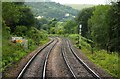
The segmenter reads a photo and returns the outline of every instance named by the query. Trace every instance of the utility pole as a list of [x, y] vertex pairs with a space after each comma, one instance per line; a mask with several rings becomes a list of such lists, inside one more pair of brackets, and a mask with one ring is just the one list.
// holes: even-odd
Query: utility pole
[[79, 49], [81, 49], [81, 41], [80, 43], [81, 39], [81, 30], [82, 26], [81, 23], [78, 27], [78, 39]]

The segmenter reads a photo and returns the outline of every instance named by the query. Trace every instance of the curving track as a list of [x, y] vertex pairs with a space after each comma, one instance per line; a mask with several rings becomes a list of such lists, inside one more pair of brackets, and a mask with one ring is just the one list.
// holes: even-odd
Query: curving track
[[[84, 63], [82, 59], [78, 57], [74, 50], [73, 49], [71, 44], [69, 40], [67, 39], [62, 39], [62, 40], [61, 42], [59, 37], [59, 39], [57, 38], [55, 38], [52, 40], [47, 44], [38, 51], [40, 52], [36, 52], [36, 53], [28, 62], [21, 71], [18, 76], [17, 79], [21, 79], [26, 78], [26, 79], [31, 78], [40, 78], [44, 79], [49, 77], [53, 78], [53, 77], [55, 78], [56, 77], [52, 75], [55, 74], [56, 71], [57, 73], [56, 72], [57, 76], [59, 74], [63, 75], [64, 74], [63, 78], [64, 77], [70, 78], [74, 79], [81, 78], [98, 79], [101, 79], [92, 69], [88, 67], [86, 63]], [[51, 76], [49, 75], [51, 72], [52, 74]], [[53, 72], [50, 70], [54, 70], [54, 72]], [[52, 68], [51, 66], [50, 64], [52, 64]], [[53, 68], [55, 69], [50, 69]], [[54, 58], [51, 58], [52, 57]], [[55, 70], [56, 69], [58, 70]], [[61, 70], [63, 71], [60, 71]], [[66, 76], [67, 75], [69, 76]]]
[[21, 79], [24, 78], [28, 79], [29, 78], [34, 78], [32, 77], [37, 78], [43, 78], [44, 79], [46, 75], [45, 76], [46, 72], [46, 66], [48, 57], [51, 51], [54, 47], [58, 41], [58, 39], [56, 38], [51, 41], [46, 45], [39, 50], [40, 51], [36, 53], [27, 63], [21, 71], [17, 77], [17, 79]]
[[70, 40], [64, 39], [63, 40], [63, 47], [61, 48], [63, 57], [67, 66], [75, 79], [80, 78], [85, 78], [98, 79], [102, 79], [99, 77], [100, 76], [96, 74], [92, 69], [88, 67], [86, 63], [84, 63], [82, 59], [79, 58], [73, 49], [69, 41]]

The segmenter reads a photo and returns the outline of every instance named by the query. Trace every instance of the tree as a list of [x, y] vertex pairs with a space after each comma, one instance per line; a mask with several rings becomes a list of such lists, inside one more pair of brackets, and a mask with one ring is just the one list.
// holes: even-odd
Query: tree
[[14, 3], [8, 2], [3, 2], [2, 5], [2, 16], [5, 22], [5, 24], [11, 28], [11, 32], [14, 32], [16, 24], [17, 23], [18, 23], [20, 15], [19, 9], [18, 8]]
[[112, 4], [112, 5], [107, 15], [108, 15], [107, 20], [107, 22], [109, 26], [108, 30], [109, 38], [108, 37], [109, 40], [108, 45], [108, 49], [111, 51], [120, 51], [120, 26], [119, 28], [120, 24], [119, 20], [120, 22], [120, 16], [119, 18], [120, 14], [120, 0], [119, 2], [113, 3]]
[[48, 31], [49, 27], [48, 24], [43, 24], [41, 27], [41, 29]]
[[[106, 17], [109, 10], [110, 6], [104, 5], [100, 5], [95, 7], [95, 11], [93, 13], [93, 17], [92, 15], [91, 19], [89, 19], [88, 23], [89, 21], [88, 25], [89, 23], [89, 27], [91, 31], [91, 35], [93, 40], [96, 44], [98, 47], [103, 48], [107, 48], [108, 36], [108, 25], [106, 19], [108, 17]], [[104, 38], [104, 42], [103, 40]]]
[[49, 23], [47, 19], [45, 18], [39, 18], [41, 19], [36, 19], [35, 23], [36, 21], [35, 25], [36, 23], [35, 27], [39, 29], [48, 30], [48, 23]]
[[20, 18], [19, 16], [19, 20], [18, 25], [21, 25], [28, 26], [28, 29], [31, 25], [32, 27], [35, 23], [35, 19], [31, 11], [28, 7], [20, 7], [19, 9], [21, 16]]
[[64, 26], [63, 28], [64, 24], [63, 22], [57, 22], [56, 27], [56, 33], [59, 34], [64, 34]]
[[55, 34], [56, 33], [55, 30], [57, 22], [57, 19], [55, 19], [51, 20], [48, 24], [49, 25], [48, 32], [49, 33]]
[[64, 31], [66, 31], [63, 33], [67, 34], [71, 34], [76, 33], [77, 29], [77, 25], [75, 21], [73, 20], [69, 20], [65, 23], [64, 27]]
[[30, 9], [22, 3], [16, 2], [15, 3], [9, 2], [3, 2], [3, 4], [2, 7], [3, 5], [2, 11], [3, 15], [2, 13], [3, 20], [5, 21], [6, 26], [9, 26], [11, 30], [11, 34], [12, 32], [13, 34], [16, 29], [16, 26], [25, 26], [29, 28], [31, 28], [29, 27], [34, 25], [34, 20], [35, 22], [34, 17]]
[[26, 34], [27, 30], [28, 30], [26, 26], [16, 26], [16, 30], [15, 30], [14, 34], [18, 36], [26, 36]]
[[88, 29], [89, 31], [88, 24], [88, 19], [90, 19], [93, 14], [94, 8], [95, 7], [89, 7], [91, 8], [86, 8], [79, 12], [79, 13], [76, 18], [76, 20], [79, 26], [79, 24], [82, 24], [82, 34], [81, 35], [88, 38], [89, 37], [88, 34]]

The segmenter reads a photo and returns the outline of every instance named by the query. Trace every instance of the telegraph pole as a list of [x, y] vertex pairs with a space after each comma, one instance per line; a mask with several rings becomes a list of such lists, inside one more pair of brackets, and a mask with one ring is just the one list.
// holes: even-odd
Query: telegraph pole
[[79, 49], [81, 49], [81, 41], [80, 43], [81, 39], [81, 30], [82, 26], [81, 23], [78, 27], [78, 39]]

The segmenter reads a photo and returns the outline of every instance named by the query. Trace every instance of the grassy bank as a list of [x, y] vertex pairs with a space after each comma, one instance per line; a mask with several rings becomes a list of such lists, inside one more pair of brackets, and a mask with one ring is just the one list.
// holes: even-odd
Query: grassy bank
[[30, 39], [28, 39], [32, 42], [31, 46], [30, 44], [28, 49], [24, 49], [20, 44], [16, 44], [11, 42], [8, 40], [3, 40], [3, 44], [2, 57], [2, 71], [3, 71], [8, 67], [12, 65], [12, 67], [14, 63], [18, 62], [25, 56], [34, 50], [39, 46], [44, 44], [45, 43], [49, 41], [50, 40], [41, 40], [41, 44], [39, 45], [34, 44], [34, 41]]
[[[83, 53], [85, 53], [86, 56], [93, 62], [100, 67], [102, 67], [102, 68], [113, 76], [116, 77], [118, 77], [118, 72], [119, 74], [118, 67], [118, 53], [115, 52], [109, 53], [105, 50], [99, 50], [101, 49], [98, 50], [97, 48], [93, 48], [93, 53], [91, 53], [91, 48], [90, 44], [89, 44], [84, 40], [86, 39], [82, 37], [82, 40], [79, 41], [81, 41], [82, 49], [81, 49]], [[70, 37], [75, 44], [77, 41], [77, 35], [75, 34], [71, 35], [69, 35], [69, 39]], [[75, 45], [76, 47], [79, 45]]]
[[36, 28], [32, 28], [28, 31], [26, 32], [29, 32], [24, 34], [26, 35], [22, 36], [18, 36], [20, 37], [23, 37], [28, 40], [28, 48], [26, 49], [19, 43], [15, 43], [11, 42], [11, 37], [17, 36], [18, 35], [12, 34], [10, 34], [9, 29], [9, 27], [7, 27], [4, 25], [6, 27], [3, 27], [2, 31], [3, 29], [2, 36], [3, 34], [2, 41], [2, 61], [0, 61], [1, 65], [2, 63], [2, 69], [1, 67], [0, 72], [4, 72], [2, 71], [6, 70], [6, 68], [12, 65], [12, 66], [16, 63], [20, 61], [21, 59], [34, 50], [39, 46], [43, 45], [44, 44], [49, 41], [47, 33], [41, 30], [37, 30]]

